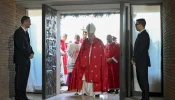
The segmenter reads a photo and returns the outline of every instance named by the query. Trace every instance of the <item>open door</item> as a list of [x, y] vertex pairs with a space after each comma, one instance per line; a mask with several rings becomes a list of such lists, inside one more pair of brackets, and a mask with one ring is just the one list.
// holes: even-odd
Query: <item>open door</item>
[[132, 87], [131, 82], [131, 74], [132, 76], [131, 71], [132, 73], [131, 68], [132, 68], [131, 65], [131, 59], [132, 47], [131, 43], [132, 43], [131, 41], [132, 37], [131, 39], [132, 34], [131, 36], [130, 25], [130, 4], [126, 3], [120, 3], [120, 28], [121, 26], [120, 33], [120, 40], [121, 38], [120, 43], [121, 43], [120, 50], [120, 100], [124, 100], [126, 97], [130, 97], [131, 95], [131, 90], [132, 92], [131, 87]]
[[54, 9], [46, 5], [42, 5], [42, 98], [45, 99], [55, 96], [57, 93], [57, 60], [57, 48], [58, 40], [57, 33], [58, 27], [57, 23], [58, 23], [57, 15], [57, 11]]

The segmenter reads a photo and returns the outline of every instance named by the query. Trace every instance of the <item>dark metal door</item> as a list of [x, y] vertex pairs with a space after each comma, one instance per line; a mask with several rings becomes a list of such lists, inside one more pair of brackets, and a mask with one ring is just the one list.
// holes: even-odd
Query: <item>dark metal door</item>
[[45, 99], [52, 97], [56, 95], [56, 74], [57, 76], [56, 70], [57, 60], [56, 53], [57, 48], [56, 50], [57, 36], [57, 11], [54, 9], [46, 5], [42, 5], [42, 65], [42, 96], [43, 94], [42, 98]]

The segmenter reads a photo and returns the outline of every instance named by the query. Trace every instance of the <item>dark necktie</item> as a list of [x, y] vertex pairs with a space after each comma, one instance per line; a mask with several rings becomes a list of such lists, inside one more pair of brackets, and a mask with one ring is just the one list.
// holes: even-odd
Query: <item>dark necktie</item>
[[25, 37], [27, 40], [28, 42], [29, 40], [28, 33], [29, 32], [25, 31]]

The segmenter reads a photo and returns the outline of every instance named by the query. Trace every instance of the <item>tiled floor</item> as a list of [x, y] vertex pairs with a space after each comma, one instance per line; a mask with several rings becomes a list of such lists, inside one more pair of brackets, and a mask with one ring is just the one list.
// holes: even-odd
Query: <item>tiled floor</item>
[[[119, 100], [119, 95], [115, 94], [107, 94], [107, 93], [100, 95], [100, 98], [98, 98], [87, 96], [81, 95], [75, 96], [74, 93], [64, 93], [62, 94], [61, 94], [57, 96], [47, 99], [48, 100]], [[28, 98], [32, 100], [42, 100], [41, 98], [41, 94], [28, 94]], [[140, 97], [133, 97], [131, 98], [127, 98], [124, 100], [140, 100]], [[163, 98], [157, 97], [151, 97], [150, 100], [164, 100]]]
[[[124, 100], [141, 100], [141, 97], [132, 97], [131, 98], [127, 98]], [[163, 97], [151, 97], [150, 100], [164, 100]]]
[[[64, 93], [62, 94], [61, 94], [57, 96], [47, 99], [48, 100], [119, 100], [119, 96], [116, 94], [106, 94], [100, 95], [100, 98], [90, 97], [92, 96], [77, 95], [79, 96], [73, 95], [76, 93]], [[28, 98], [34, 100], [42, 100], [41, 97], [41, 95], [37, 94], [28, 94]]]
[[28, 95], [27, 93], [27, 97], [31, 100], [42, 100], [42, 94], [33, 94], [29, 93]]

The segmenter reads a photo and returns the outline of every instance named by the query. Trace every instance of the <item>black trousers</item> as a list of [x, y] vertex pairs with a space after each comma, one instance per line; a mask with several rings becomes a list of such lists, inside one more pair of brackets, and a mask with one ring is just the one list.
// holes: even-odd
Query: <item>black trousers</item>
[[142, 100], [149, 100], [149, 90], [148, 75], [148, 68], [147, 64], [144, 64], [144, 62], [138, 62], [137, 64], [136, 62], [136, 67], [137, 79], [140, 87], [142, 91]]
[[27, 62], [23, 62], [20, 64], [16, 64], [15, 71], [16, 71], [15, 80], [15, 99], [18, 100], [25, 100], [27, 98], [26, 93], [26, 91], [28, 80], [30, 69], [30, 60], [25, 61]]

